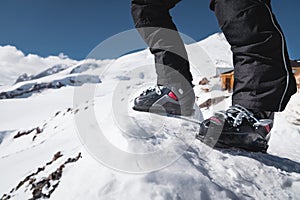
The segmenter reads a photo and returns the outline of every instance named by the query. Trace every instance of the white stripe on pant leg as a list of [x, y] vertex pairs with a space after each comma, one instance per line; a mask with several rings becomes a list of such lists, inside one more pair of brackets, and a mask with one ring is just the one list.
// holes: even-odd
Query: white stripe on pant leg
[[282, 51], [284, 64], [287, 75], [286, 87], [280, 102], [278, 110], [279, 111], [281, 110], [283, 101], [287, 92], [289, 84], [289, 73], [286, 61], [285, 52], [285, 40], [283, 34], [278, 27], [275, 22], [273, 16], [272, 12], [268, 5], [265, 2], [264, 4], [267, 8], [270, 14], [271, 18], [273, 24], [280, 34], [282, 39]]

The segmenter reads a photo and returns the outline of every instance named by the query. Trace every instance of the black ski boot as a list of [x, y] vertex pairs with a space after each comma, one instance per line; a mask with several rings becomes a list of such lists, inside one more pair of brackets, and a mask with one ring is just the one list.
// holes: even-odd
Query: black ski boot
[[133, 109], [137, 111], [149, 112], [153, 113], [164, 114], [170, 114], [177, 115], [188, 116], [192, 115], [194, 111], [193, 108], [195, 99], [195, 95], [193, 89], [185, 93], [180, 94], [180, 89], [178, 95], [166, 86], [156, 86], [148, 89], [144, 91], [139, 97], [135, 98], [134, 103]]
[[261, 112], [253, 113], [239, 105], [234, 105], [236, 106], [231, 106], [228, 110], [215, 113], [215, 116], [205, 120], [201, 123], [199, 132], [196, 136], [196, 138], [208, 145], [212, 147], [223, 148], [234, 148], [243, 149], [248, 151], [259, 152], [266, 152], [268, 148], [268, 143], [270, 136], [270, 132], [273, 123], [274, 113], [270, 112]]

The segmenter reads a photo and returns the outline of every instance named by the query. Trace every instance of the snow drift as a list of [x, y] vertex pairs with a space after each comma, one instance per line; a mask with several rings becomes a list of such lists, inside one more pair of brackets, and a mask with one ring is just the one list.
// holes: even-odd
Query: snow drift
[[[198, 126], [195, 122], [201, 118], [201, 112], [206, 119], [214, 110], [223, 109], [230, 104], [230, 93], [220, 90], [219, 79], [213, 76], [217, 67], [231, 67], [230, 50], [222, 35], [216, 34], [199, 43], [186, 46], [191, 60], [198, 106], [210, 99], [220, 99], [204, 105], [196, 116], [186, 120], [143, 113], [138, 113], [131, 110], [132, 98], [147, 85], [156, 82], [152, 56], [147, 50], [124, 56], [116, 60], [92, 61], [71, 64], [61, 70], [46, 70], [41, 77], [21, 81], [15, 85], [0, 88], [1, 94], [19, 91], [24, 88], [31, 93], [20, 98], [13, 97], [0, 99], [0, 186], [0, 199], [38, 199], [42, 198], [59, 199], [204, 199], [297, 199], [300, 195], [300, 129], [299, 125], [300, 113], [299, 93], [294, 95], [286, 110], [276, 114], [268, 154], [255, 153], [233, 150], [220, 150], [212, 149], [193, 138]], [[29, 90], [28, 84], [34, 84], [68, 82], [75, 75], [88, 78], [81, 79], [80, 84], [66, 84], [59, 88], [47, 87], [37, 91]], [[130, 160], [121, 155], [112, 153], [107, 147], [113, 148], [128, 155], [154, 155], [151, 160]], [[208, 56], [196, 55], [194, 50], [198, 49], [197, 45], [204, 48]], [[205, 85], [197, 84], [205, 76], [210, 81]], [[208, 70], [199, 70], [201, 62], [205, 62]], [[103, 140], [93, 140], [101, 130]], [[122, 167], [134, 167], [132, 171]], [[48, 68], [59, 64], [60, 60]], [[126, 163], [119, 167], [117, 163]], [[156, 163], [155, 168], [148, 167]], [[12, 59], [10, 66], [16, 61]]]

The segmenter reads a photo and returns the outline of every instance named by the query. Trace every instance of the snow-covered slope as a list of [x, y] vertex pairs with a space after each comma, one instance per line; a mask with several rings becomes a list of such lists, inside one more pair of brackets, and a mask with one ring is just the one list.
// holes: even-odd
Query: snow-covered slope
[[229, 68], [233, 67], [232, 57], [232, 53], [230, 49], [230, 45], [227, 42], [225, 36], [221, 33], [216, 33], [218, 34], [214, 34], [203, 40], [198, 43], [207, 53], [217, 67], [225, 67]]
[[[37, 199], [41, 198], [60, 199], [201, 199], [297, 199], [300, 195], [300, 123], [300, 93], [294, 95], [285, 112], [276, 114], [268, 154], [243, 152], [234, 150], [215, 150], [195, 140], [194, 136], [198, 129], [196, 121], [202, 118], [200, 109], [193, 118], [181, 119], [131, 111], [132, 98], [146, 87], [156, 82], [152, 55], [146, 50], [114, 60], [101, 61], [91, 60], [77, 63], [56, 73], [51, 73], [36, 79], [17, 83], [16, 85], [2, 88], [0, 92], [16, 91], [28, 84], [54, 83], [58, 80], [67, 80], [75, 75], [88, 77], [97, 75], [99, 82], [82, 80], [82, 84], [67, 84], [62, 87], [31, 91], [31, 95], [20, 98], [8, 98], [0, 100], [0, 199]], [[216, 66], [229, 67], [231, 60], [228, 45], [221, 35], [216, 34], [201, 42], [187, 46], [192, 65], [192, 70], [196, 85], [197, 103], [201, 104], [211, 98], [213, 106], [200, 108], [205, 118], [216, 110], [223, 109], [230, 104], [230, 93], [220, 90], [218, 78], [213, 77]], [[197, 83], [204, 77], [208, 77], [209, 84], [202, 86]], [[205, 62], [208, 69], [201, 69], [201, 62]], [[221, 49], [219, 55], [212, 54]], [[196, 56], [195, 52], [200, 52], [200, 56]]]

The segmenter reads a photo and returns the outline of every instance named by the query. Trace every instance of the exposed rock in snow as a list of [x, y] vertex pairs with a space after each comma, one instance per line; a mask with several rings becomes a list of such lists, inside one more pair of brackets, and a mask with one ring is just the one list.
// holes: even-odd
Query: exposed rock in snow
[[27, 83], [11, 91], [7, 91], [3, 92], [0, 93], [0, 99], [22, 98], [26, 98], [36, 93], [39, 93], [46, 89], [58, 89], [62, 87], [69, 86], [81, 86], [84, 84], [88, 83], [92, 83], [96, 84], [97, 83], [101, 83], [101, 79], [97, 76], [89, 75], [79, 75], [77, 76], [70, 76], [59, 80], [55, 80], [51, 82], [45, 83], [31, 82], [33, 83]]

